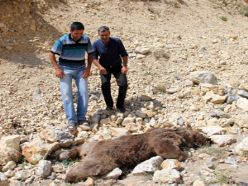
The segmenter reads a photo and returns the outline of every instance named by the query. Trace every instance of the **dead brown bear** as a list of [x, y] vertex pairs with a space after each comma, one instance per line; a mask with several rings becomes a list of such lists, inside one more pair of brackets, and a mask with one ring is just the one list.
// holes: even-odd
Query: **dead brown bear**
[[153, 129], [146, 133], [142, 134], [124, 136], [111, 140], [105, 140], [103, 141], [86, 143], [69, 151], [60, 154], [60, 160], [67, 158], [74, 158], [79, 155], [83, 160], [68, 170], [65, 180], [68, 182], [77, 182], [90, 176], [101, 176], [106, 174], [115, 168], [120, 167], [131, 168], [135, 166], [139, 163], [157, 155], [165, 159], [177, 159], [181, 161], [187, 159], [187, 153], [182, 150], [190, 148], [196, 148], [203, 145], [210, 144], [210, 140], [199, 132], [189, 129], [182, 128], [184, 129]]

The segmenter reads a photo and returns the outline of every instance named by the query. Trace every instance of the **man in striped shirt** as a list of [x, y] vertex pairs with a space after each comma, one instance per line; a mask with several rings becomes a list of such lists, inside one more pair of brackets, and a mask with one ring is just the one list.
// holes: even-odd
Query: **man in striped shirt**
[[[87, 79], [90, 75], [90, 71], [93, 58], [93, 53], [94, 51], [92, 47], [91, 42], [88, 36], [84, 32], [84, 25], [79, 22], [73, 22], [71, 25], [70, 32], [69, 34], [65, 34], [56, 41], [51, 50], [49, 57], [52, 65], [55, 69], [55, 73], [56, 77], [60, 78], [60, 86], [63, 104], [66, 115], [68, 122], [68, 126], [69, 130], [74, 130], [77, 124], [82, 124], [89, 128], [89, 126], [86, 120], [86, 116], [88, 104], [88, 86]], [[74, 79], [78, 90], [77, 101], [77, 112], [75, 112], [73, 102], [72, 83], [72, 79]], [[85, 60], [85, 56], [86, 52], [88, 55], [87, 66]], [[60, 56], [58, 62], [57, 61], [55, 56], [56, 54]]]

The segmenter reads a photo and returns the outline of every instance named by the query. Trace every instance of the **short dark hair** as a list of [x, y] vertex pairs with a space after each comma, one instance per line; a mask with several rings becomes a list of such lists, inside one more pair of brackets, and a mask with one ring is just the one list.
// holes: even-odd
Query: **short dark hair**
[[70, 29], [72, 30], [70, 31], [79, 30], [84, 30], [84, 25], [80, 22], [73, 22], [71, 25]]
[[105, 26], [102, 26], [98, 28], [98, 32], [101, 32], [110, 31], [109, 27]]

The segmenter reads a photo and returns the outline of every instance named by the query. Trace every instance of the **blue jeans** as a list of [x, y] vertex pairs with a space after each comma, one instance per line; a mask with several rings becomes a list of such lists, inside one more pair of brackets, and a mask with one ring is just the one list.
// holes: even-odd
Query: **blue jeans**
[[[60, 85], [62, 97], [64, 108], [68, 122], [68, 123], [73, 124], [77, 123], [79, 120], [82, 121], [86, 119], [85, 117], [87, 112], [88, 104], [88, 84], [87, 79], [82, 78], [82, 75], [85, 69], [85, 67], [81, 67], [76, 69], [72, 69], [65, 67], [61, 66], [64, 72], [64, 77], [60, 79]], [[75, 113], [74, 105], [73, 102], [72, 83], [72, 79], [74, 79], [78, 90], [77, 97], [77, 113]]]

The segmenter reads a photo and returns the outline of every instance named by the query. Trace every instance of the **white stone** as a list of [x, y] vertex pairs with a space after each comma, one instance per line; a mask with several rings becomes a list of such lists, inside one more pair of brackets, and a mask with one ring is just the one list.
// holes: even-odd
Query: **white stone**
[[111, 115], [110, 118], [113, 123], [116, 122], [116, 121], [118, 117], [115, 115]]
[[46, 160], [43, 160], [39, 161], [39, 162], [37, 170], [37, 175], [42, 176], [40, 177], [45, 178], [47, 177], [51, 174], [52, 170], [52, 166], [50, 165], [52, 165], [50, 161]]
[[128, 124], [133, 123], [135, 122], [135, 118], [133, 117], [128, 117], [124, 118], [124, 120], [122, 122], [123, 127], [124, 126]]
[[248, 137], [245, 138], [239, 143], [235, 146], [234, 151], [236, 153], [240, 155], [243, 155], [248, 153]]
[[14, 136], [10, 136], [2, 137], [0, 141], [0, 163], [1, 165], [5, 165], [8, 162], [12, 160], [16, 162], [18, 162], [20, 160], [21, 156], [20, 141], [21, 137], [17, 135], [12, 135]]
[[225, 94], [223, 94], [224, 92], [224, 88], [218, 85], [215, 85], [207, 83], [202, 83], [200, 84], [201, 92], [205, 93], [209, 92], [213, 92], [214, 94], [223, 95]]
[[[8, 178], [9, 178], [14, 176], [15, 174], [16, 173], [12, 170], [9, 170], [4, 173]], [[1, 184], [0, 183], [0, 185], [1, 185]]]
[[151, 51], [149, 48], [145, 47], [136, 47], [135, 52], [138, 54], [146, 55], [152, 52]]
[[239, 90], [237, 94], [245, 98], [248, 98], [248, 91], [244, 90]]
[[191, 75], [190, 73], [191, 79], [195, 84], [206, 83], [213, 84], [217, 84], [217, 79], [215, 75], [213, 73], [204, 71], [194, 71], [196, 72], [192, 72]]
[[8, 186], [9, 184], [9, 182], [7, 178], [4, 174], [0, 172], [0, 185], [3, 186]]
[[149, 122], [150, 127], [151, 126], [155, 126], [157, 123], [155, 119], [153, 118], [151, 118]]
[[203, 126], [202, 131], [209, 136], [215, 135], [218, 134], [223, 134], [225, 131], [225, 129], [219, 126], [207, 126], [209, 127], [204, 127]]
[[195, 182], [194, 180], [193, 186], [205, 186], [204, 182], [200, 180], [196, 180]]
[[174, 93], [178, 92], [178, 88], [172, 88], [174, 87], [167, 89], [166, 88], [166, 93], [170, 94], [174, 94]]
[[244, 98], [239, 98], [237, 101], [237, 107], [245, 111], [248, 111], [248, 99]]
[[236, 140], [234, 135], [212, 135], [211, 138], [212, 141], [217, 144], [221, 147], [223, 146], [230, 145], [236, 142], [238, 140]]
[[149, 172], [153, 172], [159, 169], [161, 164], [163, 160], [163, 158], [159, 156], [155, 156], [157, 157], [153, 157], [148, 160], [145, 161], [139, 164], [133, 169], [132, 174], [136, 174]]
[[168, 120], [171, 124], [176, 126], [177, 124], [178, 118], [180, 118], [180, 114], [179, 114], [175, 112], [173, 114], [172, 112], [169, 116], [168, 114]]
[[130, 134], [128, 130], [124, 128], [116, 128], [112, 127], [110, 128], [112, 136], [118, 137], [123, 136]]
[[221, 104], [225, 102], [227, 98], [227, 96], [222, 96], [215, 94], [214, 93], [210, 91], [211, 92], [207, 92], [204, 96], [203, 99], [204, 97], [205, 102], [209, 102], [210, 101], [215, 104]]
[[64, 173], [65, 171], [65, 167], [60, 163], [58, 164], [56, 164], [52, 166], [52, 169], [54, 173]]
[[166, 184], [179, 183], [180, 179], [180, 175], [179, 171], [178, 171], [174, 169], [161, 169], [163, 170], [159, 170], [155, 171], [155, 172], [153, 176], [153, 181], [155, 182], [162, 183]]
[[234, 123], [236, 124], [241, 128], [248, 128], [248, 113], [240, 113], [240, 114], [234, 117]]
[[73, 140], [74, 136], [62, 129], [55, 127], [49, 127], [45, 129], [40, 132], [40, 137], [47, 142], [51, 143], [58, 142], [62, 142], [68, 140]]
[[145, 55], [141, 54], [137, 54], [136, 57], [138, 59], [142, 59], [146, 57]]
[[2, 169], [2, 171], [7, 172], [5, 171], [12, 170], [16, 167], [16, 163], [13, 161], [9, 161]]
[[[79, 132], [76, 139], [87, 139], [89, 137], [89, 133], [86, 131], [79, 131]], [[78, 127], [78, 129], [79, 129], [79, 128]]]
[[115, 123], [117, 124], [115, 125], [120, 125], [122, 123], [123, 119], [122, 117], [118, 117]]
[[221, 104], [225, 102], [227, 98], [227, 96], [222, 96], [214, 94], [213, 94], [211, 98], [211, 102], [215, 104]]
[[219, 124], [220, 120], [216, 118], [212, 118], [208, 120], [207, 121], [207, 125], [208, 127], [213, 126], [219, 126]]
[[248, 91], [248, 83], [241, 83], [240, 88], [246, 91]]
[[107, 179], [118, 179], [118, 177], [122, 175], [122, 170], [118, 168], [115, 168], [115, 169], [108, 173], [106, 176]]
[[30, 177], [31, 176], [31, 172], [30, 172], [26, 170], [22, 170], [17, 172], [16, 171], [15, 177], [18, 181], [19, 180], [23, 181]]

